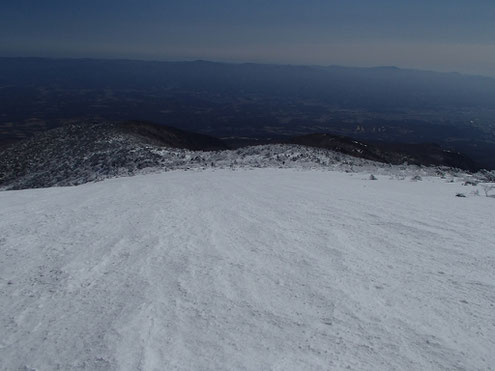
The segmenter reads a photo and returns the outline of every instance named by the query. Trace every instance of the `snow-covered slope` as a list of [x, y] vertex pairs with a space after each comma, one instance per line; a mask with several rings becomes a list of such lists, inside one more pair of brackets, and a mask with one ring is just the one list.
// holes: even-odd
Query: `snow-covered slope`
[[[164, 150], [174, 148], [180, 148], [185, 152], [203, 150], [222, 150], [227, 148], [223, 142], [216, 138], [184, 131], [174, 128], [150, 123], [129, 121], [130, 122], [83, 122], [73, 123], [40, 133], [31, 138], [0, 149], [0, 188], [18, 189], [48, 187], [59, 185], [76, 185], [112, 177], [137, 174], [144, 169], [160, 167], [167, 164], [162, 157], [164, 153], [156, 153], [156, 149]], [[173, 157], [165, 156], [172, 163]]]
[[[178, 171], [114, 179], [76, 187], [0, 192], [0, 369], [5, 370], [100, 370], [364, 369], [371, 370], [403, 369], [493, 369], [495, 359], [495, 199], [473, 195], [479, 187], [428, 177], [416, 182], [383, 176], [372, 182], [367, 174], [295, 169], [258, 169], [254, 170]], [[454, 197], [461, 191], [469, 197]]]
[[[315, 148], [294, 144], [276, 144], [246, 147], [235, 150], [227, 150], [224, 142], [215, 138], [160, 125], [138, 122], [96, 122], [92, 123], [78, 122], [41, 133], [29, 139], [0, 149], [0, 189], [22, 189], [77, 185], [109, 178], [181, 169], [232, 168], [268, 167], [338, 169], [350, 172], [359, 171], [405, 176], [443, 174], [447, 176], [466, 172], [444, 166], [429, 166], [423, 167], [402, 165], [409, 159], [421, 163], [464, 163], [458, 154], [450, 154], [458, 160], [446, 160], [444, 152], [436, 161], [419, 161], [416, 155], [383, 152], [376, 148], [372, 151], [364, 144], [344, 138], [324, 135], [315, 136], [320, 139], [300, 142], [334, 149]], [[476, 181], [495, 181], [495, 172], [482, 171], [475, 174]], [[399, 165], [390, 165], [368, 159], [378, 159]], [[431, 150], [425, 149], [425, 156], [431, 155]]]

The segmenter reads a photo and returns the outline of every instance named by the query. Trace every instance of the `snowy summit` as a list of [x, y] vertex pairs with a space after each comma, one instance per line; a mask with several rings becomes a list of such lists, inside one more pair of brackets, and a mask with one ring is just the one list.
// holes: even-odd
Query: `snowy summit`
[[456, 177], [403, 174], [385, 174], [301, 168], [230, 169], [182, 170], [112, 179], [78, 186], [0, 192], [0, 370], [227, 370], [352, 369], [356, 370], [439, 369], [490, 370], [495, 363], [495, 199], [484, 196], [489, 187]]

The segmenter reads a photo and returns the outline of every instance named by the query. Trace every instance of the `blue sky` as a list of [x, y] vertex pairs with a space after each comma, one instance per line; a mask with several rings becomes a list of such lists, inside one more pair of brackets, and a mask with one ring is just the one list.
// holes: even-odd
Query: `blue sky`
[[59, 57], [93, 57], [177, 60], [204, 59], [225, 61], [331, 65], [335, 64], [361, 66], [394, 65], [405, 67], [495, 75], [495, 1], [477, 0], [417, 0], [413, 1], [395, 0], [264, 0], [202, 0], [163, 1], [155, 0], [64, 0], [2, 0], [0, 7], [0, 55], [25, 55]]

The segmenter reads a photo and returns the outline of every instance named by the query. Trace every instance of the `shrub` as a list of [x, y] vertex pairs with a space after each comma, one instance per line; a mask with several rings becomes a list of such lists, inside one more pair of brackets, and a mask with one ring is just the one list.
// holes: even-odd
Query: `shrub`
[[486, 197], [494, 197], [495, 199], [495, 185], [491, 184], [483, 184], [482, 187], [485, 193]]

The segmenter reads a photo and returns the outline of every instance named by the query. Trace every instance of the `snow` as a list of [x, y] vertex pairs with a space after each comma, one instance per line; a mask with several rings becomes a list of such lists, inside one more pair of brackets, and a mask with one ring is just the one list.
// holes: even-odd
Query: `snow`
[[[463, 187], [462, 183], [423, 175], [422, 182], [374, 173], [378, 179], [370, 182], [368, 173], [347, 174], [337, 171], [268, 168], [262, 169], [179, 171], [111, 179], [79, 186], [0, 192], [0, 370], [55, 370], [106, 370], [359, 369], [378, 370], [397, 369], [493, 369], [495, 362], [495, 198], [474, 195], [479, 186]], [[461, 191], [467, 198], [454, 197]]]
[[244, 147], [234, 150], [208, 151], [192, 151], [143, 143], [139, 138], [117, 134], [112, 131], [112, 124], [96, 123], [89, 127], [85, 125], [78, 125], [47, 131], [40, 137], [36, 137], [0, 152], [0, 190], [40, 188], [56, 186], [72, 186], [117, 177], [140, 175], [176, 170], [266, 168], [285, 168], [331, 170], [350, 172], [365, 172], [402, 177], [441, 175], [447, 178], [464, 177], [475, 182], [495, 181], [495, 171], [481, 171], [470, 175], [465, 171], [444, 166], [391, 165], [364, 159], [325, 149], [308, 147], [299, 145], [277, 144]]

